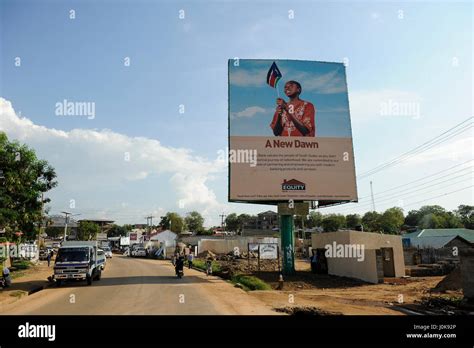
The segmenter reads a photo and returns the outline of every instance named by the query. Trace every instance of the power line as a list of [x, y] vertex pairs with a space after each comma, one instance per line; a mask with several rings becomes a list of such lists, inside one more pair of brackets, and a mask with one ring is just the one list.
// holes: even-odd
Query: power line
[[[406, 198], [408, 197], [406, 196], [407, 193], [409, 198], [411, 195], [411, 193], [424, 190], [432, 186], [435, 186], [441, 184], [439, 183], [432, 185], [419, 189], [410, 191], [406, 193], [400, 195], [399, 193], [390, 196], [394, 196], [392, 197], [388, 197], [380, 199], [378, 202], [382, 202], [395, 199], [399, 196], [403, 196]], [[345, 213], [343, 212], [362, 209], [367, 209], [372, 204], [369, 202], [366, 203], [359, 206], [357, 206], [347, 207], [347, 210], [340, 211], [340, 213]], [[437, 189], [442, 189], [468, 180], [472, 180], [472, 178], [468, 178], [439, 188]], [[430, 191], [422, 194], [426, 194], [434, 191], [435, 190]], [[442, 182], [450, 181], [451, 180], [446, 180]], [[466, 174], [458, 176], [459, 177], [463, 176]]]
[[[356, 179], [361, 179], [365, 178], [382, 170], [395, 165], [413, 156], [429, 149], [438, 145], [467, 130], [472, 127], [472, 121], [468, 124], [464, 125], [466, 122], [470, 121], [473, 117], [472, 116], [458, 124], [437, 136], [411, 150], [404, 153], [385, 163], [380, 164], [372, 169], [362, 173]], [[460, 129], [455, 129], [462, 125]], [[447, 133], [453, 132], [453, 133], [449, 134]]]
[[[457, 178], [470, 174], [472, 175], [473, 173], [472, 171], [453, 177], [449, 178], [449, 179], [438, 182], [432, 185], [427, 186], [427, 187], [431, 187]], [[436, 181], [443, 178], [451, 175], [456, 173], [461, 171], [459, 171], [443, 176], [426, 182], [416, 186], [417, 187], [423, 186], [431, 182]], [[386, 195], [386, 196], [399, 195], [400, 193], [408, 190], [408, 192], [414, 192], [419, 190], [412, 191], [415, 187], [411, 187], [412, 188], [408, 188], [401, 190], [397, 191], [397, 192]], [[393, 189], [392, 189], [384, 191], [384, 192], [393, 191]], [[462, 170], [460, 170], [463, 171], [466, 169], [473, 169], [470, 167]], [[382, 192], [380, 193], [375, 194], [375, 196], [382, 194]], [[423, 189], [427, 188], [425, 187], [426, 188], [421, 188]]]
[[418, 150], [412, 153], [398, 158], [398, 157], [391, 161], [378, 167], [377, 167], [372, 170], [365, 173], [358, 177], [358, 179], [363, 179], [382, 170], [396, 165], [408, 159], [436, 146], [449, 139], [462, 133], [472, 127], [472, 125], [468, 125], [470, 126], [459, 132], [457, 132], [444, 139], [443, 140], [436, 143], [431, 144], [430, 146], [426, 147], [423, 149]]
[[[410, 184], [418, 182], [426, 179], [436, 175], [450, 170], [456, 167], [466, 164], [466, 163], [474, 161], [474, 159], [472, 159], [456, 165], [455, 165], [451, 167], [423, 177], [407, 183], [397, 186], [391, 188], [384, 191], [379, 192], [375, 193], [375, 196], [379, 195], [386, 192], [394, 190], [398, 188], [410, 185]], [[453, 172], [444, 176], [431, 180], [434, 181], [444, 177], [448, 176], [467, 169], [469, 169], [472, 167], [466, 167], [458, 171]], [[359, 197], [359, 201], [369, 197], [369, 195], [365, 195], [367, 196]]]
[[441, 197], [454, 193], [470, 188], [474, 186], [474, 185], [470, 185], [472, 186], [468, 186], [461, 189], [457, 190], [442, 194], [438, 196], [433, 197], [423, 200], [416, 202], [411, 203], [404, 206], [408, 206], [417, 204], [433, 199]]

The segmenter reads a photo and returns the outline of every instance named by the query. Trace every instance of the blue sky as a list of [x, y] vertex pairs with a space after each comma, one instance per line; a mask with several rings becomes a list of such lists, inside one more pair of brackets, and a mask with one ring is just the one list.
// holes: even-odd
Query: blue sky
[[[148, 213], [159, 215], [168, 210], [184, 213], [192, 209], [204, 211], [211, 223], [218, 223], [218, 212], [258, 212], [268, 207], [227, 203], [227, 171], [218, 158], [227, 145], [227, 62], [229, 58], [316, 60], [347, 63], [346, 69], [357, 174], [366, 171], [420, 144], [472, 115], [472, 4], [468, 2], [404, 2], [254, 1], [21, 1], [1, 0], [0, 96], [10, 103], [16, 116], [26, 117], [32, 124], [2, 117], [0, 127], [11, 137], [27, 142], [58, 169], [60, 185], [50, 193], [52, 213], [67, 209], [73, 199], [76, 203], [76, 210], [84, 216], [108, 216], [122, 222], [144, 222]], [[472, 143], [472, 131], [462, 134], [430, 154], [372, 176], [375, 190], [383, 190], [443, 169], [473, 156], [466, 151]], [[95, 102], [96, 118], [55, 116], [55, 104], [65, 99], [78, 102]], [[381, 115], [380, 104], [390, 101], [414, 103], [419, 106], [419, 116]], [[472, 188], [426, 204], [439, 203], [452, 210], [460, 203], [472, 203]], [[368, 179], [358, 182], [360, 196], [366, 196], [369, 187]], [[376, 207], [382, 209], [396, 205], [395, 201]], [[131, 161], [123, 161], [125, 151], [131, 153]], [[419, 200], [430, 197], [436, 193], [420, 195]], [[15, 57], [21, 58], [21, 66], [15, 66]], [[125, 57], [130, 57], [130, 66], [124, 66]], [[75, 19], [70, 19], [70, 10], [75, 10]], [[338, 207], [322, 211], [338, 211]]]
[[277, 60], [276, 63], [283, 76], [274, 89], [266, 83], [266, 75], [274, 60], [238, 60], [231, 59], [229, 63], [230, 123], [230, 134], [244, 136], [274, 136], [269, 125], [273, 118], [275, 110], [275, 99], [279, 96], [288, 102], [284, 92], [285, 81], [296, 80], [302, 85], [301, 99], [312, 103], [315, 107], [316, 135], [322, 137], [351, 137], [350, 119], [345, 71], [343, 63], [334, 63], [287, 60]]

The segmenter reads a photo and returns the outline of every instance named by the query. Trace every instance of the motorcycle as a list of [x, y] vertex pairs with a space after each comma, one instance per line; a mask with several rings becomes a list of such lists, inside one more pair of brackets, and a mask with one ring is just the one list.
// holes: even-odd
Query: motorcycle
[[184, 259], [181, 257], [176, 260], [175, 270], [176, 274], [176, 275], [178, 278], [182, 278], [184, 275]]
[[0, 280], [0, 284], [2, 288], [6, 288], [10, 286], [11, 286], [12, 281], [9, 273], [3, 272], [2, 274], [2, 278]]

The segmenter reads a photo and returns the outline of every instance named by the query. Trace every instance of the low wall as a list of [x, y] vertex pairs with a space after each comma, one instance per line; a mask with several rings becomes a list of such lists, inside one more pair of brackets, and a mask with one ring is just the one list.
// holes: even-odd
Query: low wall
[[280, 247], [280, 239], [268, 237], [264, 238], [250, 237], [245, 237], [243, 238], [236, 238], [230, 239], [230, 238], [218, 240], [216, 239], [203, 239], [199, 241], [198, 246], [198, 253], [201, 253], [205, 251], [210, 251], [216, 254], [226, 254], [233, 251], [235, 247], [239, 248], [239, 252], [248, 251], [248, 243], [278, 243]]
[[434, 249], [435, 248], [420, 248], [420, 249], [411, 247], [413, 248], [404, 248], [404, 257], [406, 265], [428, 264], [436, 263], [442, 261], [459, 262], [459, 254], [461, 249], [465, 249], [462, 246], [455, 251], [452, 247], [446, 247]]

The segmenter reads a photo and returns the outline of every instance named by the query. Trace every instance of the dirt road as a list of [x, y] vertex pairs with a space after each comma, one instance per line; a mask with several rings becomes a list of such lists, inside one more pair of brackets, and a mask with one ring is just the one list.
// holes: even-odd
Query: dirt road
[[59, 288], [53, 286], [8, 305], [0, 304], [0, 314], [42, 314], [46, 315], [63, 314], [101, 314], [105, 315], [122, 314], [134, 315], [145, 314], [188, 314], [195, 315], [230, 314], [265, 315], [278, 314], [258, 299], [235, 287], [220, 278], [206, 275], [198, 271], [186, 269], [184, 279], [177, 279], [174, 275], [174, 269], [169, 261], [163, 261], [115, 256], [107, 261], [107, 269], [103, 272], [101, 281], [94, 281], [91, 286], [87, 286], [85, 282], [75, 282], [67, 283]]

